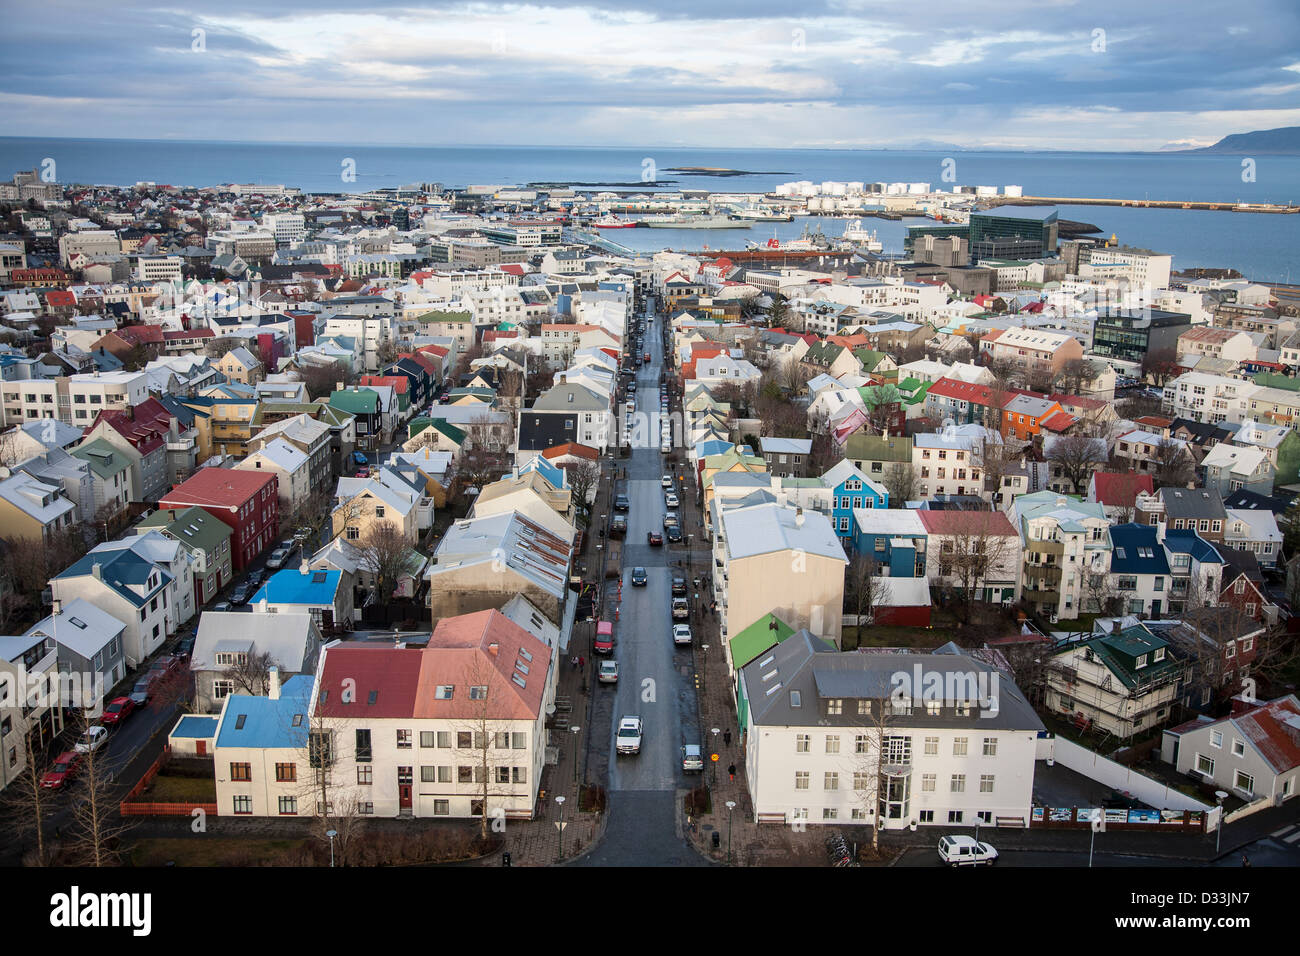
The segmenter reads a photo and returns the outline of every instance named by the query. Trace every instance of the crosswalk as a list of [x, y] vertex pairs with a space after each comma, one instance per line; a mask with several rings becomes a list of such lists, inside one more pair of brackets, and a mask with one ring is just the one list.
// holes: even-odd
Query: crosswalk
[[1279, 829], [1271, 833], [1270, 837], [1281, 840], [1284, 844], [1294, 845], [1300, 842], [1300, 823], [1295, 823]]

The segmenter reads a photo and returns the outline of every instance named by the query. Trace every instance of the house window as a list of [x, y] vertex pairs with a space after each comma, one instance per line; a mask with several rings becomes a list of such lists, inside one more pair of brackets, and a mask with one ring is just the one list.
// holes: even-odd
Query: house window
[[412, 746], [412, 731], [408, 729], [398, 729], [396, 732], [396, 745], [398, 749], [410, 749]]
[[997, 752], [997, 738], [991, 737], [985, 737], [983, 740], [983, 755], [987, 757], [996, 756]]
[[827, 735], [825, 739], [825, 753], [830, 754], [838, 754], [840, 751], [840, 739], [838, 735]]
[[827, 702], [827, 711], [828, 715], [840, 715], [842, 712], [842, 699], [829, 699]]
[[1234, 788], [1244, 792], [1253, 793], [1253, 776], [1240, 770], [1236, 770], [1234, 777]]
[[233, 797], [233, 812], [237, 815], [252, 815], [252, 798], [248, 795], [237, 795]]
[[966, 756], [968, 753], [968, 737], [955, 737], [953, 743], [953, 756]]
[[936, 756], [938, 752], [939, 742], [939, 737], [926, 737], [924, 740], [924, 753], [928, 756]]
[[980, 777], [980, 793], [992, 793], [994, 790], [994, 785], [995, 775], [991, 774], [982, 774]]
[[296, 782], [296, 763], [278, 763], [275, 765], [276, 779], [279, 782]]
[[1245, 749], [1244, 742], [1238, 739], [1234, 739], [1231, 746], [1231, 751], [1234, 756], [1240, 757], [1245, 755]]
[[955, 774], [951, 776], [950, 785], [950, 791], [954, 793], [965, 793], [965, 774]]
[[251, 781], [251, 764], [246, 762], [232, 762], [230, 765], [230, 781], [243, 782]]
[[923, 792], [934, 792], [936, 788], [936, 782], [937, 776], [933, 773], [924, 773], [921, 778], [922, 786], [921, 788]]
[[827, 771], [824, 775], [824, 790], [831, 791], [838, 790], [838, 772]]
[[800, 790], [805, 790], [809, 789], [810, 774], [806, 771], [797, 771], [795, 774], [795, 789]]
[[1205, 776], [1212, 777], [1214, 773], [1215, 761], [1205, 755], [1197, 754], [1196, 759], [1196, 768], [1198, 772]]
[[278, 799], [278, 810], [281, 815], [297, 815], [297, 802], [296, 797], [290, 796], [280, 796]]
[[369, 763], [372, 759], [371, 732], [367, 729], [358, 729], [356, 732], [356, 751], [355, 760], [359, 763]]
[[1218, 748], [1222, 748], [1223, 736], [1221, 731], [1212, 731], [1210, 737], [1210, 742], [1213, 747]]
[[358, 785], [364, 785], [368, 786], [373, 784], [373, 768], [370, 764], [357, 765], [357, 781]]

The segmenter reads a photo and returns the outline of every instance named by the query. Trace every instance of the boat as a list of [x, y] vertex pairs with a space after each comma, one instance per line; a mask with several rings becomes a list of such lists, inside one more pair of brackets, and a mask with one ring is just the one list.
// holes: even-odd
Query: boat
[[592, 222], [593, 226], [599, 229], [611, 229], [634, 228], [639, 224], [631, 220], [621, 220], [614, 216], [605, 216]]
[[752, 240], [747, 240], [747, 246], [751, 249], [797, 252], [826, 250], [830, 244], [819, 228], [814, 232], [809, 232], [807, 224], [798, 238], [782, 241], [775, 235], [761, 244]]
[[865, 229], [861, 219], [855, 219], [847, 222], [841, 238], [846, 241], [856, 246], [865, 248], [867, 252], [878, 253], [883, 251], [883, 243], [879, 240], [875, 231]]
[[733, 215], [738, 218], [747, 220], [791, 222], [794, 218], [791, 214], [759, 206], [745, 206], [733, 210]]
[[668, 216], [643, 220], [643, 224], [651, 228], [694, 229], [752, 228], [750, 222], [721, 215], [699, 215], [697, 216]]

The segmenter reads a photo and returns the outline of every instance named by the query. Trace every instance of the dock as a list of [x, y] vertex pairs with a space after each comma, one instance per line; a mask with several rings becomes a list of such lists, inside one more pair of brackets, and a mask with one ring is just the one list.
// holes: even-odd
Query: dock
[[1020, 197], [999, 197], [994, 201], [979, 204], [981, 209], [987, 210], [1004, 205], [1086, 205], [1217, 211], [1274, 214], [1295, 214], [1300, 212], [1300, 206], [1289, 204], [1190, 201], [1168, 200], [1142, 200], [1102, 198], [1024, 196]]

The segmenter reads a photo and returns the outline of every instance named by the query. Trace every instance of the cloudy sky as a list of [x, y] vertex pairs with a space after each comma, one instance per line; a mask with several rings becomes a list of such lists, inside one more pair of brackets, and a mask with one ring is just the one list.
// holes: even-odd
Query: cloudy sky
[[814, 147], [942, 144], [1067, 149], [1150, 149], [1211, 143], [1228, 133], [1300, 124], [1300, 5], [1293, 0], [1184, 0], [1178, 3], [1047, 0], [1017, 3], [979, 0], [948, 4], [861, 0], [753, 0], [724, 6], [692, 0], [546, 0], [525, 4], [443, 2], [358, 6], [338, 0], [170, 0], [166, 8], [124, 0], [77, 0], [52, 4], [7, 4], [0, 39], [0, 131], [7, 135], [402, 144], [793, 146]]

